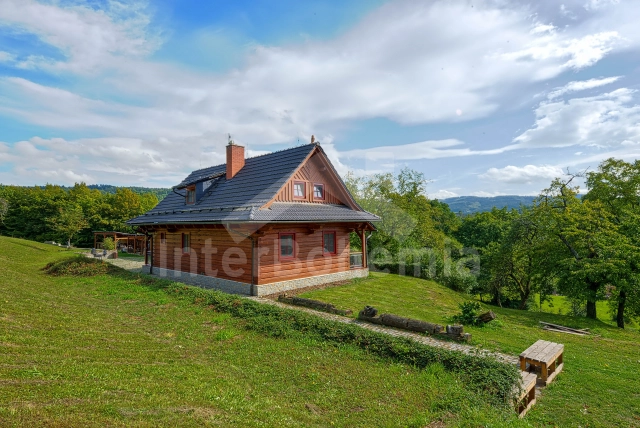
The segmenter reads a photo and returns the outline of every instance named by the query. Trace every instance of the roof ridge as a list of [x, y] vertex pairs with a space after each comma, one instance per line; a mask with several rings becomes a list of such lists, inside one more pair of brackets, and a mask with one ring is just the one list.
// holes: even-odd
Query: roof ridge
[[[246, 158], [245, 157], [245, 162], [250, 159], [253, 159], [274, 154], [284, 152], [290, 150], [296, 149], [307, 146], [313, 146], [309, 143], [304, 143], [306, 144], [301, 144], [296, 146], [278, 150]], [[210, 166], [191, 171], [191, 174], [197, 173], [199, 171], [204, 171], [204, 170], [218, 167], [225, 166], [227, 162], [220, 164]], [[314, 143], [313, 145], [314, 147], [319, 146], [319, 143]]]

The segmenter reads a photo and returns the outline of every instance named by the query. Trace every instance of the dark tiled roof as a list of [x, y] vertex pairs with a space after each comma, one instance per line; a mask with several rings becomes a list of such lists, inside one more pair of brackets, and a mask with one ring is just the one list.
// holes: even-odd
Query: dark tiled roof
[[185, 190], [175, 190], [164, 198], [156, 207], [143, 215], [129, 221], [130, 225], [235, 221], [325, 221], [329, 220], [352, 221], [378, 221], [378, 217], [366, 212], [354, 210], [346, 206], [294, 203], [273, 203], [270, 209], [259, 209], [271, 200], [289, 179], [298, 167], [317, 146], [313, 144], [305, 145], [246, 159], [244, 167], [229, 181], [223, 173], [227, 170], [225, 164], [202, 169], [193, 172], [173, 189], [182, 189], [188, 185], [212, 179], [213, 183], [195, 205], [185, 205]]
[[310, 203], [273, 203], [269, 209], [265, 209], [257, 210], [252, 213], [252, 220], [261, 222], [262, 221], [268, 222], [289, 221], [313, 222], [334, 221], [364, 221], [366, 222], [379, 221], [379, 217], [365, 211], [357, 211], [343, 205], [316, 204]]
[[273, 203], [269, 209], [247, 208], [208, 210], [189, 210], [167, 214], [144, 215], [127, 222], [132, 225], [178, 223], [206, 223], [229, 222], [255, 222], [259, 223], [280, 222], [338, 222], [368, 222], [379, 221], [378, 217], [365, 211], [355, 211], [343, 205], [337, 205], [302, 203]]

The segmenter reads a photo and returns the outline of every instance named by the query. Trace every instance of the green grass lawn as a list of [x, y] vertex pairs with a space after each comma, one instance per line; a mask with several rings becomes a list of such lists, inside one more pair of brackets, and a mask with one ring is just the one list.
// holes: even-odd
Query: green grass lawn
[[436, 363], [422, 370], [380, 358], [349, 345], [332, 345], [303, 337], [274, 339], [243, 328], [243, 321], [172, 296], [132, 274], [107, 274], [86, 278], [49, 276], [40, 270], [48, 262], [76, 255], [64, 249], [0, 236], [0, 426], [266, 426], [347, 426], [458, 426], [530, 426], [526, 421], [518, 421], [509, 410], [489, 406], [476, 394], [466, 388], [460, 378]]
[[[562, 427], [579, 426], [598, 426], [640, 427], [640, 333], [633, 329], [621, 330], [612, 325], [609, 312], [601, 311], [605, 319], [596, 321], [536, 311], [520, 311], [483, 305], [497, 314], [497, 320], [482, 328], [465, 327], [473, 336], [473, 343], [479, 347], [517, 355], [537, 340], [542, 339], [565, 344], [565, 369], [544, 392], [538, 403], [527, 416], [527, 421], [542, 426], [549, 425]], [[448, 317], [459, 312], [458, 304], [470, 298], [431, 281], [383, 273], [372, 273], [369, 278], [355, 281], [350, 285], [306, 292], [300, 296], [330, 302], [343, 309], [353, 309], [355, 314], [366, 305], [372, 305], [382, 313], [392, 313], [446, 325]], [[573, 327], [590, 328], [595, 335], [586, 337], [544, 331], [538, 326], [540, 320]]]

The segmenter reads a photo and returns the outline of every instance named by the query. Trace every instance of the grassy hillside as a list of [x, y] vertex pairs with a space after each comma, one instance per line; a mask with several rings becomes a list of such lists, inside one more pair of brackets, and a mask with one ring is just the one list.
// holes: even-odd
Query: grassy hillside
[[[498, 320], [482, 328], [465, 327], [473, 336], [473, 343], [480, 347], [517, 355], [540, 338], [565, 344], [565, 368], [554, 383], [546, 389], [536, 405], [527, 417], [528, 421], [541, 426], [548, 425], [566, 427], [579, 426], [640, 427], [640, 390], [638, 386], [638, 374], [640, 370], [640, 333], [635, 330], [621, 330], [612, 325], [609, 314], [599, 308], [602, 318], [597, 321], [541, 312], [511, 310], [490, 307], [498, 316]], [[447, 318], [459, 311], [458, 304], [469, 298], [431, 281], [389, 274], [373, 273], [370, 278], [356, 281], [351, 285], [307, 292], [301, 296], [333, 303], [338, 307], [354, 309], [356, 313], [366, 305], [372, 305], [383, 313], [392, 313], [443, 324], [447, 324]], [[540, 320], [578, 328], [590, 328], [594, 335], [586, 337], [544, 331], [538, 326]]]
[[247, 321], [176, 296], [162, 288], [168, 281], [149, 280], [111, 267], [106, 274], [90, 277], [49, 276], [40, 270], [48, 262], [73, 255], [59, 248], [0, 236], [0, 426], [315, 426], [319, 427], [336, 426], [462, 426], [528, 426], [506, 410], [488, 406], [483, 398], [466, 387], [461, 377], [435, 363], [422, 370], [375, 356], [355, 346], [329, 344], [304, 334], [276, 339], [247, 328]]

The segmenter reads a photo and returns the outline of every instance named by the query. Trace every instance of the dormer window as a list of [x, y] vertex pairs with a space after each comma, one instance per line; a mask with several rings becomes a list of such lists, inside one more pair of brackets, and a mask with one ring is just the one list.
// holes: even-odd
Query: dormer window
[[324, 200], [325, 198], [325, 192], [324, 185], [322, 184], [317, 184], [317, 183], [313, 185], [313, 196], [315, 200]]
[[306, 197], [306, 182], [297, 181], [293, 183], [293, 194], [294, 198], [303, 199]]
[[186, 199], [186, 204], [194, 204], [196, 201], [196, 191], [195, 186], [194, 186], [187, 188]]

